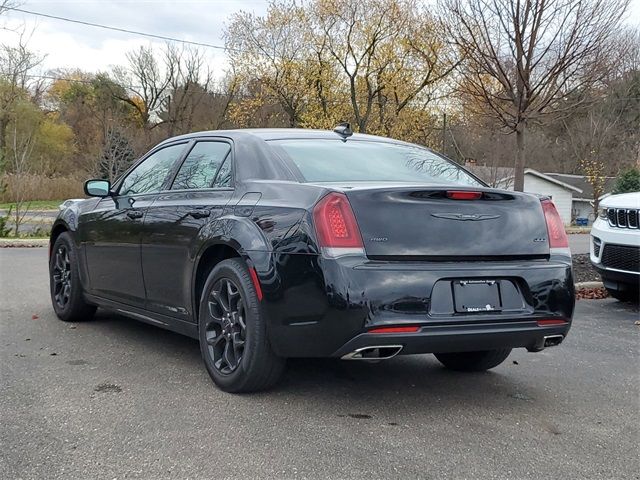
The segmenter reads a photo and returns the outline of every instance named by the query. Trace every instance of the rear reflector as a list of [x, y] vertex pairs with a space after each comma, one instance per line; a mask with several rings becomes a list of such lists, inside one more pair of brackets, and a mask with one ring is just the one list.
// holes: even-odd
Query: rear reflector
[[566, 234], [563, 222], [555, 206], [551, 200], [546, 199], [541, 201], [547, 227], [549, 240], [549, 245], [551, 249], [568, 248], [568, 238]]
[[372, 329], [367, 332], [370, 333], [381, 334], [390, 333], [414, 333], [418, 331], [420, 327], [416, 326], [408, 326], [406, 327], [381, 327]]
[[255, 290], [259, 301], [262, 301], [263, 297], [263, 295], [260, 283], [255, 268], [250, 268], [249, 270], [250, 276], [254, 285]]
[[458, 200], [476, 200], [482, 198], [482, 192], [466, 191], [447, 191], [446, 196], [451, 199]]
[[544, 320], [538, 320], [537, 322], [539, 327], [540, 326], [564, 325], [568, 322], [567, 321], [563, 319], [542, 319]]
[[330, 256], [338, 256], [345, 254], [364, 253], [362, 238], [353, 212], [346, 196], [341, 193], [333, 192], [322, 198], [315, 206], [313, 212], [313, 217], [319, 245], [325, 253], [330, 253]]

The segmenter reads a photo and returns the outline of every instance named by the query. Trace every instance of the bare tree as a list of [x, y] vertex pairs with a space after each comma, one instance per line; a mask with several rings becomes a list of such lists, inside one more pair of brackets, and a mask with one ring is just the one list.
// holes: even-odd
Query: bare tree
[[467, 101], [478, 110], [496, 117], [507, 131], [516, 133], [515, 189], [522, 191], [524, 184], [525, 152], [525, 137], [527, 126], [540, 120], [543, 115], [560, 111], [569, 105], [565, 100], [598, 81], [606, 72], [608, 51], [630, 0], [441, 0], [442, 14], [447, 26], [448, 37], [465, 57], [461, 71], [461, 90], [467, 97]]
[[7, 11], [11, 9], [15, 8], [21, 4], [16, 0], [0, 0], [0, 15], [4, 14]]
[[168, 124], [168, 135], [173, 136], [180, 133], [186, 133], [193, 130], [194, 124], [194, 118], [196, 111], [208, 94], [213, 80], [212, 73], [206, 63], [202, 51], [194, 48], [183, 50], [168, 44], [165, 58], [169, 64], [174, 65], [173, 69], [174, 75], [170, 79], [168, 93], [163, 104], [162, 111], [159, 115], [162, 121]]
[[118, 130], [114, 129], [109, 129], [105, 141], [105, 146], [99, 164], [99, 172], [103, 177], [108, 179], [110, 182], [114, 182], [120, 175], [126, 171], [134, 160], [135, 156], [134, 151], [125, 135]]
[[43, 58], [28, 49], [24, 38], [24, 34], [20, 34], [17, 46], [0, 45], [0, 168], [6, 159], [8, 146], [7, 139], [8, 134], [7, 130], [13, 115], [13, 106], [18, 99], [25, 94], [28, 85], [29, 73], [42, 62]]
[[176, 57], [172, 48], [168, 45], [164, 53], [162, 63], [158, 61], [153, 48], [144, 46], [136, 50], [129, 52], [126, 56], [129, 64], [127, 68], [117, 68], [114, 72], [116, 79], [120, 85], [124, 86], [130, 91], [131, 95], [123, 95], [119, 92], [113, 92], [116, 97], [132, 106], [138, 114], [142, 125], [146, 130], [150, 130], [161, 123], [155, 116], [165, 101], [170, 89], [171, 84], [175, 77], [177, 68]]
[[14, 227], [14, 235], [18, 238], [20, 225], [22, 224], [29, 210], [31, 202], [27, 194], [26, 183], [31, 172], [31, 157], [37, 140], [36, 135], [39, 124], [34, 124], [26, 125], [25, 128], [19, 128], [18, 123], [18, 118], [14, 120], [11, 135], [11, 167], [13, 179], [12, 185], [13, 196], [12, 200], [13, 204], [13, 208], [12, 212]]

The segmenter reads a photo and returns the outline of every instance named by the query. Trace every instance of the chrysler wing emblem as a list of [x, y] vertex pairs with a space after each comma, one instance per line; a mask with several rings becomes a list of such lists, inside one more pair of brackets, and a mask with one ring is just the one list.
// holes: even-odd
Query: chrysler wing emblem
[[433, 213], [431, 216], [444, 219], [464, 221], [479, 221], [499, 218], [501, 215], [481, 214], [472, 214], [450, 213]]

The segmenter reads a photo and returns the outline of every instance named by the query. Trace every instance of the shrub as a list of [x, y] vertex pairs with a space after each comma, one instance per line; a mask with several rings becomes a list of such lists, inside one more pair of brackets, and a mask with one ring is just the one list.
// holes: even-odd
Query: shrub
[[640, 169], [633, 167], [625, 171], [620, 174], [617, 179], [614, 186], [613, 193], [616, 194], [632, 192], [640, 192]]
[[[83, 188], [83, 182], [87, 177], [86, 175], [49, 177], [42, 175], [35, 174], [21, 175], [20, 180], [13, 174], [5, 174], [0, 179], [0, 184], [7, 186], [0, 193], [0, 203], [14, 202], [17, 193], [21, 193], [20, 197], [24, 198], [26, 201], [37, 200], [58, 200], [72, 198], [80, 198], [84, 197]], [[16, 188], [22, 188], [22, 192], [16, 192]]]

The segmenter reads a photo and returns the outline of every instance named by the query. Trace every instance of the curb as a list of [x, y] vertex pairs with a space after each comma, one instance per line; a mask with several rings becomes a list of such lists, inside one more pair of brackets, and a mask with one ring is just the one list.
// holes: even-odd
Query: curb
[[603, 282], [595, 281], [591, 281], [589, 282], [580, 282], [575, 284], [575, 288], [577, 292], [578, 291], [588, 289], [600, 288], [604, 288]]
[[49, 239], [30, 239], [0, 239], [0, 248], [33, 248], [46, 247], [49, 243]]

